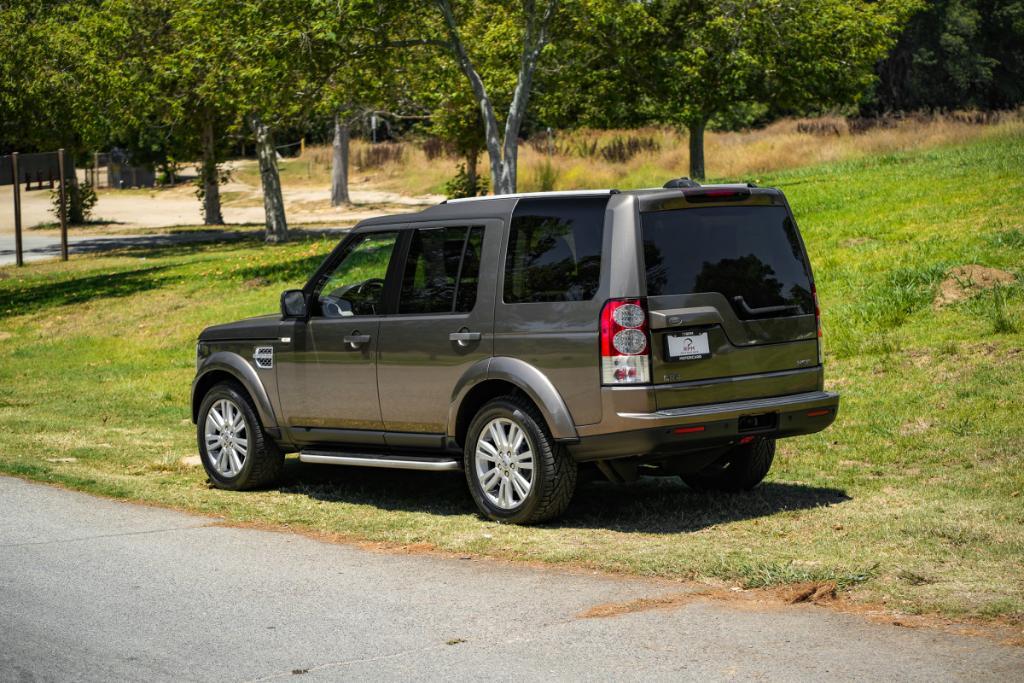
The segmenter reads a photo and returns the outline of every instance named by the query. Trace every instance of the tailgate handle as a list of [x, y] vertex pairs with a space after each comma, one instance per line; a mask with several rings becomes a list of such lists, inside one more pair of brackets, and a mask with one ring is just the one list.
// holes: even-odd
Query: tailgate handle
[[754, 317], [755, 316], [772, 315], [800, 309], [800, 305], [783, 305], [754, 308], [749, 307], [745, 301], [743, 296], [739, 295], [733, 297], [732, 301], [737, 304], [744, 313], [748, 316]]
[[692, 325], [723, 324], [722, 316], [716, 308], [710, 307], [697, 307], [664, 311], [651, 311], [651, 329], [658, 329]]

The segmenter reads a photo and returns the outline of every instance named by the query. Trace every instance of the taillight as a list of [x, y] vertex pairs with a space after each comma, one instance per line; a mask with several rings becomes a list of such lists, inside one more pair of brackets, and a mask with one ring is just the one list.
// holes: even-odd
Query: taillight
[[633, 384], [650, 383], [650, 337], [648, 329], [646, 302], [642, 299], [617, 299], [608, 301], [603, 307], [600, 318], [600, 340], [602, 383], [606, 385]]
[[821, 314], [818, 296], [816, 290], [816, 286], [812, 285], [812, 293], [815, 313], [818, 342], [818, 357], [819, 365], [823, 364], [824, 359], [823, 340], [823, 330], [821, 322]]

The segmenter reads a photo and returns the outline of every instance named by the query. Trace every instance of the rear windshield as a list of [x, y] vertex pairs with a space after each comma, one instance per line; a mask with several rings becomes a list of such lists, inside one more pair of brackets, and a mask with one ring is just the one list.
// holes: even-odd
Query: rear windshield
[[809, 275], [795, 225], [784, 206], [736, 206], [698, 208], [642, 213], [642, 225], [648, 296], [717, 293], [724, 295], [739, 318], [744, 319], [812, 314], [814, 309]]

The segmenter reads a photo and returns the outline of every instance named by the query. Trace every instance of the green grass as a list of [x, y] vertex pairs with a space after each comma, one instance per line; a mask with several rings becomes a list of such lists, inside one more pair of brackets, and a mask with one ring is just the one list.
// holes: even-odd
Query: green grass
[[[307, 466], [289, 461], [283, 485], [271, 491], [240, 494], [211, 489], [199, 468], [181, 463], [196, 450], [188, 403], [195, 335], [206, 325], [276, 310], [279, 291], [302, 283], [334, 243], [317, 237], [273, 248], [253, 241], [123, 253], [0, 271], [0, 471], [106, 495], [363, 540], [401, 544], [427, 544], [442, 550], [756, 587], [830, 579], [856, 600], [881, 601], [895, 609], [960, 616], [1024, 618], [1024, 473], [1020, 422], [1024, 387], [1024, 269], [1024, 138], [1014, 134], [971, 144], [784, 172], [761, 180], [784, 188], [796, 212], [814, 263], [824, 313], [828, 386], [844, 394], [837, 424], [822, 434], [784, 441], [767, 483], [747, 495], [704, 495], [669, 480], [646, 480], [627, 486], [585, 481], [564, 519], [535, 529], [499, 525], [479, 520], [460, 476]], [[931, 303], [949, 267], [976, 264], [1011, 271], [1019, 281], [939, 309]]]

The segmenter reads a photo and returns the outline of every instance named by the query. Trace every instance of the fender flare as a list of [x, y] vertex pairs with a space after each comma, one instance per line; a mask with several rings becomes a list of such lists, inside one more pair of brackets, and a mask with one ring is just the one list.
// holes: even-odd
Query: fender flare
[[453, 439], [457, 436], [457, 418], [466, 397], [475, 386], [489, 380], [501, 380], [512, 384], [524, 392], [539, 408], [554, 439], [561, 441], [575, 441], [579, 438], [570, 412], [560, 394], [545, 374], [535, 367], [519, 359], [507, 357], [494, 357], [479, 361], [465, 372], [453, 390], [448, 419], [447, 436]]
[[264, 428], [277, 429], [277, 421], [268, 395], [256, 371], [245, 359], [236, 353], [225, 351], [218, 351], [205, 358], [192, 384], [191, 397], [193, 423], [197, 420], [199, 407], [202, 397], [196, 393], [204, 377], [213, 372], [219, 371], [228, 373], [246, 389], [256, 406], [258, 414]]

